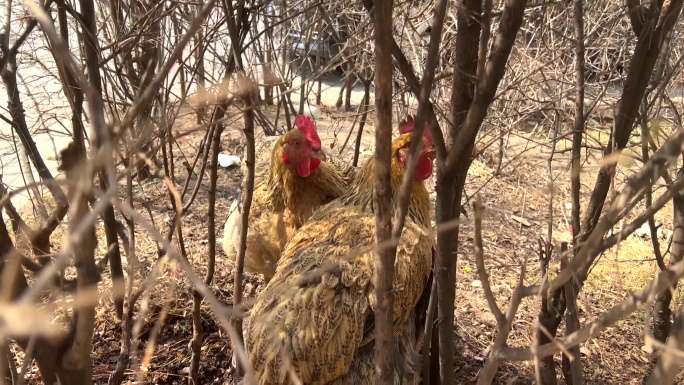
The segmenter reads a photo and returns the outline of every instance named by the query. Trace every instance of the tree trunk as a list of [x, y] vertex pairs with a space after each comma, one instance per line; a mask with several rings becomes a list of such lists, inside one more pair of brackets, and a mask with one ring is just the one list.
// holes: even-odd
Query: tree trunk
[[[447, 149], [451, 139], [455, 138], [460, 130], [473, 101], [475, 90], [480, 35], [481, 29], [480, 19], [483, 3], [479, 0], [464, 0], [462, 5], [458, 10], [457, 18], [458, 32], [453, 53], [460, 59], [456, 61], [452, 83], [451, 112], [452, 125], [446, 135]], [[437, 241], [437, 256], [435, 264], [435, 275], [438, 291], [438, 318], [440, 322], [438, 328], [440, 372], [440, 382], [444, 385], [454, 384], [454, 318], [455, 286], [459, 227], [455, 226], [451, 229], [438, 232]], [[437, 195], [435, 212], [437, 224], [445, 224], [460, 218], [461, 213], [459, 209], [468, 169], [470, 165], [470, 155], [474, 146], [474, 136], [472, 142], [465, 150], [467, 161], [461, 163], [455, 174], [446, 169], [444, 160], [438, 161], [436, 189]]]
[[[455, 285], [455, 270], [457, 255], [459, 227], [438, 233], [437, 242], [437, 257], [435, 263], [435, 278], [437, 282], [438, 297], [438, 335], [440, 371], [440, 383], [446, 385], [454, 384], [454, 317]], [[456, 202], [460, 202], [463, 189], [458, 187], [459, 183], [453, 180], [453, 176], [444, 175], [442, 167], [438, 167], [436, 189], [437, 196], [436, 203], [436, 221], [438, 225], [460, 218], [460, 211], [455, 209]], [[464, 177], [459, 177], [459, 182], [466, 179]]]
[[[665, 342], [670, 333], [672, 322], [672, 314], [671, 305], [673, 292], [676, 287], [672, 287], [656, 298], [654, 309], [654, 322], [653, 333], [655, 338], [661, 342]], [[684, 195], [678, 193], [673, 199], [673, 225], [672, 242], [669, 265], [673, 265], [682, 260], [684, 256]]]
[[376, 300], [375, 319], [375, 367], [378, 384], [389, 385], [394, 384], [395, 371], [394, 366], [395, 339], [393, 331], [393, 307], [394, 297], [393, 293], [394, 267], [396, 255], [396, 247], [381, 247], [382, 244], [392, 238], [391, 160], [392, 152], [392, 86], [393, 66], [391, 52], [389, 48], [392, 37], [392, 0], [387, 0], [375, 3], [373, 19], [374, 24], [375, 80], [376, 90], [375, 95], [376, 117], [375, 142], [376, 146], [375, 153], [376, 159], [374, 185], [374, 194], [376, 263], [375, 268], [377, 277], [375, 291]]
[[[551, 336], [555, 336], [566, 309], [566, 298], [564, 294], [564, 290], [559, 290], [542, 298], [542, 307], [538, 317], [538, 321], [540, 329], [537, 333], [538, 344], [543, 345], [553, 341], [542, 330], [543, 327]], [[540, 361], [540, 377], [541, 385], [557, 385], [557, 380], [553, 356], [548, 356]]]
[[[123, 314], [123, 302], [124, 284], [123, 271], [117, 231], [117, 223], [112, 205], [110, 204], [104, 209], [102, 217], [103, 217], [104, 226], [113, 284], [113, 291], [116, 313], [118, 318], [122, 320]], [[97, 35], [96, 18], [94, 7], [92, 0], [83, 0], [81, 3], [85, 19], [91, 21], [86, 24], [87, 31], [84, 33], [85, 43], [86, 63], [88, 71], [88, 79], [99, 95], [102, 95], [102, 82], [99, 70], [99, 45], [96, 39]], [[102, 190], [107, 190], [108, 188], [104, 170], [99, 170], [98, 177]], [[85, 149], [78, 149], [79, 153]]]

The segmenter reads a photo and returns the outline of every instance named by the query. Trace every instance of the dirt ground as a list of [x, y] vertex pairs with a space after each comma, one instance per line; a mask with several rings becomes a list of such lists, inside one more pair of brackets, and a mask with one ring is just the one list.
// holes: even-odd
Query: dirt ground
[[[547, 168], [550, 141], [542, 135], [519, 131], [508, 136], [501, 172], [496, 175], [497, 146], [490, 147], [475, 160], [468, 177], [467, 196], [481, 195], [486, 208], [483, 225], [486, 264], [499, 305], [505, 310], [516, 283], [521, 264], [527, 258], [527, 285], [540, 281], [538, 239], [547, 235], [549, 191], [553, 191], [553, 237], [555, 243], [569, 240], [569, 153], [555, 154], [552, 174], [553, 184], [549, 183]], [[192, 337], [192, 297], [188, 281], [174, 264], [163, 264], [153, 290], [136, 307], [135, 343], [146, 381], [156, 384], [186, 384], [190, 362], [189, 343]], [[477, 274], [473, 254], [473, 226], [467, 220], [461, 229], [457, 277], [455, 333], [457, 337], [456, 384], [473, 384], [497, 332], [496, 323], [487, 306]], [[605, 254], [593, 271], [579, 300], [580, 323], [585, 324], [624, 299], [628, 293], [640, 289], [656, 272], [649, 239], [633, 236]], [[587, 384], [639, 384], [650, 368], [651, 356], [644, 348], [643, 312], [638, 312], [581, 346], [584, 373]], [[200, 375], [201, 384], [223, 384], [231, 379], [231, 348], [228, 340], [205, 301], [202, 316], [204, 338]], [[111, 299], [105, 298], [99, 306], [93, 353], [96, 384], [104, 384], [115, 368], [120, 349], [121, 323], [116, 317]], [[183, 239], [188, 259], [201, 277], [206, 273], [208, 249], [207, 212], [209, 181], [204, 177], [195, 200], [182, 220]], [[168, 193], [162, 181], [154, 179], [134, 184], [135, 208], [146, 215], [165, 233], [173, 216]], [[342, 154], [337, 154], [351, 128], [356, 113], [340, 111], [324, 107], [317, 122], [322, 140], [331, 154], [351, 159], [354, 137], [350, 139]], [[174, 126], [178, 144], [174, 151], [176, 186], [183, 186], [187, 173], [182, 163], [190, 163], [201, 144], [204, 132], [193, 132], [194, 115], [181, 116]], [[230, 203], [239, 194], [242, 175], [239, 167], [219, 168], [215, 231], [220, 239]], [[540, 304], [539, 298], [523, 300], [508, 341], [511, 346], [530, 346], [535, 332], [534, 323]], [[210, 286], [219, 299], [227, 304], [232, 304], [233, 275], [218, 244], [216, 270]], [[503, 364], [495, 384], [533, 384], [535, 369], [533, 363]], [[136, 229], [137, 257], [141, 264], [140, 271], [147, 273], [158, 258], [157, 243], [139, 225]], [[242, 155], [241, 121], [236, 119], [224, 134], [221, 147], [224, 153]], [[588, 158], [582, 176], [582, 197], [586, 201], [593, 185], [597, 161]], [[260, 291], [262, 280], [247, 276], [243, 285], [247, 302]], [[670, 205], [656, 216], [656, 222], [663, 224], [664, 235], [671, 231], [671, 209]], [[372, 127], [368, 126], [362, 142], [362, 162], [372, 151]], [[104, 233], [99, 223], [99, 256], [104, 254]], [[264, 114], [275, 120], [275, 108], [265, 108]], [[110, 290], [108, 279], [102, 279], [100, 291]], [[560, 140], [559, 148], [569, 148], [570, 140]], [[37, 369], [33, 368], [33, 383], [39, 383]], [[188, 190], [195, 188], [197, 177], [192, 177]], [[134, 287], [140, 286], [141, 276], [136, 273]], [[667, 249], [667, 238], [661, 240], [661, 250]], [[58, 246], [60, 234], [55, 233], [53, 244]], [[434, 190], [434, 180], [428, 180], [429, 189]], [[125, 192], [123, 182], [119, 191], [123, 198]], [[129, 265], [125, 255], [124, 266]]]

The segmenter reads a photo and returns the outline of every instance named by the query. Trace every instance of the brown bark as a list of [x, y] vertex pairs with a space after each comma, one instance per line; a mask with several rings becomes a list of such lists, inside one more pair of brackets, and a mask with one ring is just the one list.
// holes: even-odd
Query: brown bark
[[[457, 18], [458, 30], [454, 51], [457, 58], [452, 82], [451, 109], [451, 125], [447, 131], [446, 140], [450, 155], [454, 148], [448, 145], [458, 135], [474, 97], [475, 92], [480, 33], [481, 0], [466, 0], [458, 10]], [[454, 330], [455, 273], [457, 258], [457, 243], [459, 228], [455, 227], [450, 230], [439, 232], [437, 238], [437, 257], [435, 263], [435, 278], [437, 283], [438, 301], [438, 317], [440, 321], [438, 328], [440, 375], [440, 384], [449, 385], [454, 383]], [[437, 193], [436, 208], [436, 223], [443, 224], [460, 217], [460, 204], [468, 166], [455, 178], [446, 166], [444, 158], [442, 155], [438, 160], [436, 189]]]
[[[123, 270], [117, 232], [117, 223], [113, 208], [110, 203], [104, 210], [102, 214], [113, 285], [113, 293], [117, 318], [122, 319], [123, 315], [123, 299], [124, 285]], [[97, 33], [96, 18], [93, 0], [82, 0], [81, 5], [85, 23], [86, 30], [84, 34], [86, 62], [89, 83], [101, 97], [102, 93], [102, 82], [99, 70], [99, 61], [100, 53], [99, 44], [97, 40]], [[98, 177], [102, 190], [107, 190], [108, 187], [104, 169], [98, 172]], [[78, 154], [77, 162], [85, 158], [85, 148], [77, 148]], [[81, 140], [81, 138], [77, 138], [74, 142]]]
[[573, 247], [577, 246], [577, 237], [580, 231], [580, 190], [581, 184], [580, 177], [581, 167], [580, 163], [581, 151], [583, 143], [583, 136], [585, 125], [584, 107], [585, 91], [585, 55], [584, 32], [584, 23], [583, 0], [574, 0], [573, 15], [575, 32], [576, 90], [575, 112], [573, 132], [571, 174], [571, 197], [572, 201], [571, 216], [571, 221], [573, 228]]
[[[669, 335], [672, 324], [672, 315], [671, 304], [675, 287], [672, 287], [671, 290], [667, 290], [657, 297], [654, 307], [653, 334], [658, 341], [665, 342]], [[673, 222], [672, 245], [670, 251], [670, 258], [669, 265], [671, 266], [680, 261], [684, 256], [684, 195], [678, 194], [672, 199], [673, 205]]]
[[[204, 119], [206, 112], [208, 101], [206, 90], [206, 74], [204, 62], [204, 33], [203, 28], [199, 28], [196, 34], [196, 41], [197, 49], [195, 52], [195, 59], [197, 63], [197, 73], [198, 95], [200, 98], [200, 105], [197, 112], [197, 123], [201, 124]], [[200, 10], [200, 6], [198, 5], [198, 11]]]
[[628, 10], [628, 14], [632, 28], [632, 29], [636, 36], [638, 36], [641, 34], [645, 20], [645, 7], [642, 5], [640, 0], [626, 0], [625, 2]]
[[[438, 223], [448, 222], [460, 216], [460, 200], [470, 160], [474, 139], [493, 99], [499, 83], [504, 73], [509, 54], [521, 24], [526, 1], [511, 1], [505, 8], [498, 33], [483, 77], [478, 83], [477, 90], [474, 99], [476, 106], [471, 107], [464, 122], [466, 129], [459, 133], [459, 137], [448, 155], [449, 159], [444, 165], [447, 152], [431, 103], [426, 103], [428, 121], [433, 128], [438, 158], [437, 184], [436, 189], [438, 194], [436, 211]], [[449, 269], [449, 265], [455, 265], [457, 243], [453, 241], [458, 235], [458, 229], [446, 232], [439, 232], [438, 237], [438, 246], [441, 262], [437, 263], [435, 271], [438, 283], [441, 308], [439, 313], [440, 323], [440, 358], [442, 362], [440, 375], [443, 383], [453, 383], [453, 309], [454, 303], [455, 269]], [[420, 83], [408, 61], [393, 38], [391, 44], [392, 54], [411, 91], [416, 95], [420, 94]], [[478, 44], [475, 44], [475, 59], [461, 56], [463, 63], [474, 62], [475, 71], [477, 67], [477, 52]], [[367, 11], [373, 10], [373, 0], [363, 0], [363, 4]], [[476, 38], [471, 33], [466, 41], [478, 43], [479, 33]], [[480, 4], [476, 0], [472, 6], [479, 8]], [[451, 298], [441, 298], [443, 293]], [[442, 336], [449, 340], [444, 343]], [[458, 12], [464, 12], [462, 6]]]
[[360, 154], [361, 141], [363, 133], [367, 120], [368, 114], [370, 107], [370, 88], [371, 84], [370, 80], [364, 80], [364, 96], [361, 107], [363, 110], [357, 133], [355, 145], [353, 161], [352, 163], [354, 167], [358, 167], [358, 163]]
[[668, 350], [664, 350], [653, 371], [645, 383], [647, 385], [653, 385], [674, 384], [677, 376], [684, 364], [684, 358], [675, 352], [681, 352], [684, 347], [684, 307], [680, 307], [680, 311], [674, 323], [672, 333], [669, 337], [666, 344]]
[[[450, 146], [460, 130], [474, 99], [479, 48], [481, 0], [465, 0], [457, 15], [458, 32], [455, 45], [454, 54], [457, 58], [452, 83], [451, 108], [451, 125], [447, 131], [445, 140], [450, 155], [455, 148]], [[437, 234], [437, 248], [438, 252], [435, 264], [435, 273], [438, 293], [438, 318], [440, 322], [438, 327], [440, 374], [441, 384], [448, 385], [453, 384], [454, 360], [454, 340], [453, 336], [456, 268], [458, 244], [459, 227]], [[442, 157], [438, 162], [437, 178], [436, 223], [441, 224], [460, 217], [460, 204], [468, 166], [454, 178]], [[464, 151], [472, 152], [472, 146]]]
[[[242, 199], [242, 226], [240, 230], [240, 244], [236, 261], [234, 276], [233, 298], [234, 306], [240, 304], [242, 300], [242, 284], [248, 225], [254, 187], [255, 147], [254, 138], [254, 109], [256, 105], [256, 95], [258, 91], [252, 81], [246, 77], [242, 61], [241, 36], [245, 36], [249, 25], [245, 25], [243, 16], [245, 3], [239, 0], [234, 9], [232, 1], [224, 0], [223, 5], [226, 16], [226, 20], [231, 42], [232, 60], [227, 64], [225, 81], [227, 81], [236, 69], [241, 72], [237, 75], [239, 80], [238, 88], [245, 106], [244, 118], [245, 122], [244, 132], [246, 144], [246, 156], [245, 163], [247, 171], [243, 178]], [[242, 326], [242, 319], [234, 318], [232, 323], [240, 346], [233, 347], [233, 349], [243, 349], [244, 344]], [[236, 377], [242, 377], [246, 370], [236, 359]], [[227, 105], [221, 106], [224, 114]]]
[[[205, 284], [210, 285], [214, 275], [216, 258], [216, 231], [215, 227], [216, 217], [216, 196], [218, 176], [218, 156], [220, 152], [221, 139], [221, 135], [224, 129], [223, 123], [214, 124], [211, 139], [211, 156], [210, 181], [208, 211], [207, 215], [208, 219], [208, 242], [209, 248], [208, 253], [207, 272], [204, 280]], [[192, 347], [192, 352], [189, 383], [191, 385], [197, 384], [199, 372], [203, 334], [201, 323], [201, 303], [203, 299], [200, 293], [196, 291], [193, 294], [193, 335], [191, 343]], [[217, 108], [214, 114], [214, 121], [222, 119], [228, 106], [225, 101], [221, 106]], [[198, 180], [197, 185], [201, 184]]]
[[266, 85], [264, 87], [264, 99], [266, 104], [270, 106], [274, 105], [274, 87], [270, 84], [275, 76], [273, 62], [277, 60], [274, 54], [273, 40], [274, 42], [273, 30], [270, 26], [270, 15], [266, 14], [263, 19], [264, 27], [266, 31], [267, 41], [267, 45], [265, 50], [264, 71], [266, 79], [271, 79], [266, 81]]
[[[566, 351], [572, 355], [572, 359], [564, 352], [562, 356], [562, 370], [567, 385], [580, 385], [584, 384], [580, 354], [580, 345], [576, 345]], [[565, 319], [566, 327], [565, 334], [568, 335], [573, 333], [578, 330], [580, 326], [577, 304], [577, 292], [579, 288], [575, 280], [570, 280], [565, 284], [564, 291], [567, 309]], [[561, 265], [561, 269], [567, 265], [567, 256], [562, 256]], [[561, 245], [561, 253], [567, 252], [567, 243], [563, 242]]]
[[343, 97], [344, 100], [345, 111], [351, 111], [351, 93], [356, 77], [353, 71], [353, 64], [348, 63], [342, 67], [346, 67], [346, 71], [342, 87], [341, 86], [336, 105], [337, 108], [341, 108], [343, 104]]
[[[65, 171], [67, 179], [73, 181], [69, 186], [69, 199], [72, 204], [70, 208], [69, 236], [78, 240], [74, 242], [73, 250], [74, 262], [76, 268], [78, 292], [85, 293], [96, 287], [99, 278], [95, 262], [96, 233], [93, 223], [80, 230], [81, 222], [86, 220], [90, 213], [87, 198], [91, 193], [92, 185], [92, 171], [85, 162], [77, 163], [71, 157], [76, 155], [73, 144], [61, 152], [62, 164], [61, 169]], [[64, 356], [61, 360], [62, 365], [67, 369], [76, 374], [77, 378], [71, 379], [68, 383], [81, 384], [92, 384], [92, 361], [90, 356], [92, 351], [92, 340], [95, 324], [95, 302], [75, 309], [72, 323], [72, 327], [68, 344], [64, 345]]]
[[439, 59], [439, 50], [447, 5], [447, 0], [439, 0], [436, 5], [434, 18], [432, 22], [430, 40], [424, 74], [422, 81], [416, 118], [414, 124], [414, 137], [421, 138], [421, 140], [412, 140], [409, 151], [409, 158], [403, 178], [397, 207], [394, 219], [395, 223], [392, 232], [392, 237], [397, 240], [401, 235], [407, 213], [410, 197], [411, 185], [414, 178], [415, 172], [418, 162], [417, 154], [422, 138], [426, 120], [427, 106], [433, 86], [433, 81], [435, 76], [435, 72]]
[[[457, 65], [464, 71], [469, 71], [470, 77], [462, 77], [461, 71], [454, 71], [453, 95], [451, 99], [459, 102], [452, 104], [452, 123], [451, 134], [453, 144], [446, 155], [438, 160], [437, 185], [437, 200], [436, 215], [438, 224], [448, 223], [460, 217], [460, 204], [475, 139], [505, 71], [507, 61], [521, 25], [526, 1], [509, 1], [504, 9], [500, 24], [483, 76], [478, 80], [474, 90], [474, 95], [468, 96], [465, 90], [476, 84], [475, 80], [479, 42], [479, 21], [470, 20], [473, 14], [481, 13], [481, 3], [477, 1], [463, 3], [463, 7], [459, 9], [459, 31], [457, 35], [456, 51]], [[459, 229], [457, 227], [452, 230], [439, 232], [437, 241], [438, 249], [438, 256], [435, 268], [439, 294], [440, 346], [441, 379], [443, 384], [453, 384], [453, 338], [455, 275], [458, 243], [453, 241], [458, 238]], [[463, 116], [465, 109], [468, 113]]]
[[[543, 345], [552, 341], [543, 330], [555, 334], [557, 329], [549, 330], [549, 328], [553, 328], [558, 317], [562, 317], [562, 315], [565, 310], [565, 296], [556, 299], [552, 296], [542, 295], [540, 311], [538, 317], [539, 329], [536, 334], [537, 339], [536, 344]], [[542, 385], [557, 385], [557, 380], [555, 366], [553, 355], [539, 359], [539, 380]], [[548, 281], [548, 267], [552, 257], [553, 247], [550, 236], [547, 242], [540, 242], [539, 260], [540, 266], [540, 274], [543, 282]], [[562, 311], [558, 310], [560, 306]]]
[[[397, 69], [405, 78], [406, 83], [409, 87], [410, 91], [418, 98], [420, 94], [421, 86], [420, 81], [416, 75], [410, 63], [395, 40], [391, 38], [391, 53], [397, 65]], [[426, 108], [427, 120], [431, 127], [435, 143], [436, 151], [439, 157], [445, 156], [446, 150], [442, 133], [432, 103], [428, 100], [425, 107]], [[361, 0], [364, 7], [369, 13], [373, 8], [373, 0]]]
[[[135, 221], [129, 217], [125, 218], [128, 227], [129, 237], [128, 242], [124, 242], [127, 255], [128, 263], [127, 268], [129, 279], [127, 287], [127, 303], [123, 314], [120, 352], [115, 370], [111, 377], [109, 378], [108, 385], [118, 385], [122, 383], [125, 371], [128, 367], [131, 360], [132, 340], [132, 330], [134, 321], [133, 317], [136, 301], [142, 293], [142, 289], [132, 294], [133, 285], [133, 281], [138, 262], [135, 251], [136, 244], [135, 227]], [[127, 158], [131, 167], [128, 168], [126, 174], [126, 189], [127, 203], [133, 208], [133, 179], [131, 169], [135, 165], [135, 161], [129, 152]]]
[[393, 364], [395, 347], [393, 331], [393, 297], [392, 288], [394, 277], [394, 263], [396, 256], [396, 248], [381, 245], [391, 239], [392, 231], [391, 169], [392, 107], [392, 82], [393, 68], [391, 52], [389, 48], [392, 37], [392, 0], [375, 2], [373, 13], [375, 49], [375, 86], [376, 126], [375, 131], [376, 157], [374, 195], [377, 258], [376, 267], [376, 283], [375, 292], [377, 304], [375, 312], [375, 367], [378, 384], [392, 385], [394, 381], [394, 369]]
[[[583, 0], [573, 0], [573, 16], [575, 32], [576, 89], [575, 112], [573, 132], [571, 174], [571, 218], [573, 241], [573, 251], [577, 251], [577, 243], [580, 230], [580, 191], [581, 183], [580, 176], [581, 168], [580, 161], [585, 120], [584, 111], [585, 78]], [[536, 333], [540, 345], [552, 341], [547, 334], [555, 336], [566, 309], [568, 310], [567, 318], [570, 322], [566, 323], [566, 335], [578, 329], [575, 300], [579, 289], [571, 279], [563, 288], [543, 299], [539, 317], [540, 330]], [[540, 360], [540, 380], [543, 385], [556, 385], [557, 379], [553, 355]], [[562, 364], [563, 373], [567, 383], [573, 384], [572, 366], [565, 353], [562, 358]], [[576, 361], [574, 365], [576, 372], [579, 364], [579, 372], [576, 381], [582, 381], [579, 350], [577, 346], [572, 352]], [[563, 244], [561, 248], [561, 254], [567, 250], [567, 244]]]
[[[249, 213], [251, 208], [254, 187], [255, 167], [255, 150], [254, 127], [254, 119], [255, 95], [253, 91], [244, 97], [245, 102], [247, 106], [244, 117], [245, 125], [243, 132], [245, 136], [246, 146], [246, 157], [245, 161], [247, 172], [244, 177], [243, 184], [242, 228], [240, 230], [240, 245], [236, 262], [233, 299], [234, 297], [234, 305], [240, 304], [242, 299], [242, 285], [244, 261], [246, 249]], [[243, 344], [242, 319], [235, 319], [233, 324], [241, 344]], [[251, 80], [244, 79], [246, 82]]]

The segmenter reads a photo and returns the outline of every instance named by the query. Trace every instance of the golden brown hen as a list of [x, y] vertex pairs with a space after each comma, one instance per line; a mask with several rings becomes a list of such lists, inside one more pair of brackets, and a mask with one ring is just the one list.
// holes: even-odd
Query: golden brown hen
[[[314, 122], [308, 117], [299, 115], [294, 122], [296, 127], [280, 137], [273, 146], [269, 165], [257, 165], [254, 191], [248, 227], [247, 250], [244, 263], [244, 272], [263, 275], [267, 283], [273, 275], [283, 247], [296, 230], [303, 225], [318, 207], [341, 196], [348, 188], [348, 178], [331, 165], [326, 163]], [[240, 198], [231, 203], [229, 217], [224, 226], [223, 249], [231, 263], [236, 260], [242, 216]]]
[[[359, 168], [352, 165], [351, 159], [347, 159], [346, 157], [341, 155], [336, 151], [328, 150], [323, 146], [320, 152], [324, 153], [326, 159], [325, 162], [332, 166], [341, 173], [343, 178], [347, 185], [351, 185], [356, 175]], [[266, 165], [270, 164], [272, 150], [277, 141], [282, 137], [279, 136], [261, 136], [256, 140], [258, 141], [255, 145], [256, 163]], [[260, 167], [255, 170], [256, 172], [255, 180], [261, 179], [265, 180], [269, 167]]]
[[[291, 375], [297, 375], [304, 384], [374, 383], [373, 317], [375, 308], [375, 221], [373, 213], [373, 182], [375, 161], [373, 156], [359, 172], [353, 188], [342, 197], [320, 208], [286, 245], [273, 278], [258, 297], [249, 314], [245, 336], [249, 360], [255, 371], [260, 384], [292, 384]], [[403, 383], [415, 382], [416, 376], [409, 368], [402, 374], [402, 363], [412, 361], [415, 327], [412, 320], [416, 304], [424, 291], [432, 264], [433, 237], [430, 230], [430, 198], [423, 181], [432, 175], [434, 154], [430, 134], [427, 129], [415, 176], [406, 224], [397, 248], [394, 287], [395, 296], [393, 311], [396, 335], [399, 340], [398, 359], [400, 368], [396, 381]], [[412, 138], [413, 120], [400, 127], [401, 136], [392, 143], [393, 152], [391, 168], [392, 200], [396, 205]]]

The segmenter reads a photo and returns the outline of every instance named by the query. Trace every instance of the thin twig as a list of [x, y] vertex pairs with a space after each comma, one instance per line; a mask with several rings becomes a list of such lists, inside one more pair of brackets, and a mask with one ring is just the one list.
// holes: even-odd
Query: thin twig
[[480, 280], [488, 305], [494, 316], [497, 322], [498, 327], [501, 328], [507, 319], [498, 306], [490, 284], [484, 261], [484, 251], [482, 237], [482, 215], [484, 208], [482, 201], [481, 195], [477, 194], [474, 206], [474, 231], [475, 253], [475, 259]]
[[500, 351], [505, 348], [507, 340], [512, 328], [514, 318], [524, 294], [524, 280], [526, 271], [527, 257], [522, 264], [517, 286], [514, 290], [505, 319], [505, 322], [500, 326], [494, 342], [490, 349], [490, 354], [486, 362], [484, 367], [480, 373], [477, 384], [482, 385], [491, 384], [501, 362]]

